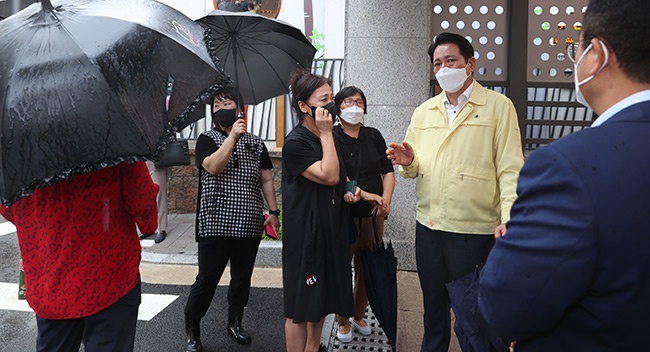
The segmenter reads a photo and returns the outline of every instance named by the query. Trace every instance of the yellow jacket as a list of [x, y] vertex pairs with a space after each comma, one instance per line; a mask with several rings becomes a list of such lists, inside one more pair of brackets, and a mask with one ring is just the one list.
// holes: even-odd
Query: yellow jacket
[[398, 173], [405, 178], [417, 178], [417, 221], [431, 229], [466, 234], [493, 234], [496, 225], [509, 221], [510, 209], [516, 197], [516, 187], [519, 171], [524, 161], [519, 127], [516, 112], [512, 103], [506, 96], [483, 87], [476, 81], [468, 101], [455, 118], [449, 128], [443, 93], [428, 100], [415, 109], [405, 139], [415, 150], [415, 157], [410, 166], [399, 166]]

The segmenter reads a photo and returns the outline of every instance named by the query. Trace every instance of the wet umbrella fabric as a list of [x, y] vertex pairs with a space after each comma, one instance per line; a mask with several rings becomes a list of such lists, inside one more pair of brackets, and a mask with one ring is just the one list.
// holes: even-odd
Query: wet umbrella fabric
[[[153, 158], [164, 145], [160, 138], [170, 134], [168, 119], [179, 119], [190, 113], [199, 99], [197, 95], [206, 94], [206, 88], [224, 82], [226, 75], [215, 66], [204, 44], [204, 29], [174, 9], [152, 0], [85, 0], [53, 2], [45, 0], [40, 4], [36, 3], [0, 22], [0, 192], [2, 204], [8, 205], [29, 194], [36, 188], [50, 185], [78, 174], [112, 166], [124, 161], [139, 161]], [[168, 80], [173, 81], [173, 93], [166, 102], [165, 92]]]
[[480, 268], [477, 268], [474, 272], [446, 284], [452, 308], [456, 319], [454, 327], [455, 332], [463, 352], [499, 352], [508, 351], [508, 346], [505, 341], [498, 337], [491, 327], [487, 323], [481, 314], [478, 308], [478, 296]]
[[[291, 72], [299, 68], [310, 69], [316, 50], [300, 30], [282, 21], [270, 18], [250, 12], [232, 12], [216, 10], [197, 20], [201, 25], [210, 30], [208, 46], [211, 55], [219, 60], [226, 73], [228, 73], [238, 88], [245, 104], [252, 105], [258, 104], [266, 100], [289, 92], [289, 81]], [[187, 121], [184, 125], [177, 125], [180, 130], [194, 121]]]
[[361, 249], [361, 258], [365, 285], [369, 302], [373, 312], [377, 318], [393, 350], [395, 350], [396, 345], [397, 325], [397, 259], [394, 254], [394, 250], [390, 241], [387, 246], [379, 243], [378, 232], [375, 211], [372, 215], [373, 228], [375, 237], [375, 242], [372, 249]]

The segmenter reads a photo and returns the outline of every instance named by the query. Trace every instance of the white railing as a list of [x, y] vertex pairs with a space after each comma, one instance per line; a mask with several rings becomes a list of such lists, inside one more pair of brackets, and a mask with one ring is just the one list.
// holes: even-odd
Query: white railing
[[[290, 104], [291, 98], [290, 94], [285, 95], [267, 100], [257, 105], [248, 106], [247, 118], [248, 124], [248, 132], [256, 135], [264, 140], [269, 148], [275, 147], [277, 126], [276, 125], [278, 112], [276, 107], [277, 99], [284, 99], [284, 135], [288, 134], [296, 125], [296, 121], [293, 117]], [[312, 65], [312, 73], [319, 74], [328, 77], [332, 82], [333, 89], [334, 93], [338, 92], [344, 85], [343, 59], [315, 59]], [[203, 118], [192, 124], [183, 130], [179, 132], [179, 136], [183, 138], [196, 139], [202, 132], [211, 128], [211, 118]], [[209, 116], [209, 106], [206, 105], [206, 116]]]

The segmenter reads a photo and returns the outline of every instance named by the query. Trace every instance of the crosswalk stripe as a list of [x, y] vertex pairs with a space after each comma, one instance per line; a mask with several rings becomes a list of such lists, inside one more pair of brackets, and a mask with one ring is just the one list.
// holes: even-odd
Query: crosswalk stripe
[[29, 306], [26, 300], [18, 300], [18, 283], [0, 283], [0, 310], [4, 310], [23, 311], [31, 312], [33, 310]]
[[0, 223], [0, 236], [14, 233], [16, 232], [16, 228], [12, 223], [7, 221], [8, 222]]
[[176, 295], [149, 294], [142, 294], [142, 301], [139, 308], [138, 315], [138, 320], [148, 321], [152, 319], [174, 301], [180, 296]]
[[[142, 302], [139, 308], [138, 315], [138, 320], [144, 321], [148, 321], [152, 319], [179, 297], [178, 295], [154, 294], [146, 294], [142, 293]], [[18, 283], [6, 283], [0, 282], [0, 310], [22, 311], [29, 312], [34, 312], [25, 300], [19, 300], [17, 296], [18, 294]]]

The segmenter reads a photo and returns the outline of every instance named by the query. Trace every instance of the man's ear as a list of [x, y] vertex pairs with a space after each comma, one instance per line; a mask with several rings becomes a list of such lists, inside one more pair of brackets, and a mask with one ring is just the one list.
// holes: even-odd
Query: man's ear
[[587, 57], [583, 60], [589, 62], [589, 75], [596, 75], [606, 67], [604, 66], [611, 64], [610, 52], [605, 43], [597, 38], [593, 38], [591, 41], [592, 46], [591, 53], [587, 53]]
[[470, 57], [468, 61], [468, 68], [472, 74], [475, 71], [476, 67], [476, 61], [475, 57]]

